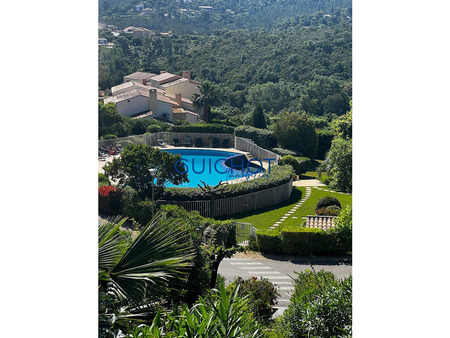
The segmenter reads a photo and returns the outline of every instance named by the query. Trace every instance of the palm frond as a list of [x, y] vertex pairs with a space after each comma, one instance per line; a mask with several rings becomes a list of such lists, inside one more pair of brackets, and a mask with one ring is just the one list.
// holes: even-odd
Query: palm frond
[[121, 253], [119, 246], [121, 242], [120, 237], [118, 230], [123, 224], [127, 218], [117, 217], [109, 219], [107, 223], [99, 225], [98, 230], [98, 250], [99, 270], [110, 271], [114, 267], [115, 263], [119, 260]]
[[121, 298], [125, 298], [135, 304], [155, 300], [166, 293], [167, 281], [186, 276], [195, 252], [186, 228], [174, 219], [167, 219], [158, 213], [143, 230], [128, 250], [111, 271], [111, 290]]

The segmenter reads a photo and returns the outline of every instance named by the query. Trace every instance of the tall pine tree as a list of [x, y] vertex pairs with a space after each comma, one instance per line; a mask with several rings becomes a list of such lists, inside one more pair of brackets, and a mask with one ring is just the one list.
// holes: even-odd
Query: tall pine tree
[[254, 109], [252, 113], [252, 120], [253, 126], [257, 128], [264, 129], [266, 128], [266, 122], [263, 109], [261, 104], [259, 102], [256, 107]]

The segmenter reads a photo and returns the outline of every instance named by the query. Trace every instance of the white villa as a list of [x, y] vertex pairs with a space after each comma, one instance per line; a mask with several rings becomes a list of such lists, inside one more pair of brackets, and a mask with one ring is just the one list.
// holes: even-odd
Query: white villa
[[183, 72], [183, 76], [179, 76], [164, 72], [158, 75], [150, 73], [137, 72], [124, 77], [124, 83], [111, 88], [112, 97], [106, 98], [103, 103], [114, 103], [119, 114], [123, 116], [138, 117], [148, 117], [157, 118], [172, 122], [175, 120], [185, 120], [196, 124], [200, 119], [200, 115], [194, 110], [191, 98], [193, 93], [200, 93], [197, 85], [200, 82], [190, 80], [190, 72]]

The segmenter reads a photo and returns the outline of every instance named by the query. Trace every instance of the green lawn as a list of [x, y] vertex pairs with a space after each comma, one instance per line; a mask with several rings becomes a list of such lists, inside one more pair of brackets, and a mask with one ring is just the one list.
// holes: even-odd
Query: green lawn
[[[285, 201], [274, 206], [267, 207], [257, 210], [236, 215], [233, 217], [239, 222], [250, 223], [258, 229], [266, 229], [273, 225], [277, 221], [297, 203], [301, 200], [304, 195], [306, 191], [304, 187], [294, 187], [293, 191], [289, 200]], [[229, 220], [229, 217], [224, 218]]]
[[[260, 230], [266, 229], [273, 225], [277, 221], [296, 204], [299, 202], [306, 191], [305, 187], [294, 187], [293, 192], [290, 199], [277, 205], [246, 213], [237, 215], [235, 215], [235, 219], [239, 222], [252, 223], [253, 226]], [[304, 220], [302, 217], [315, 214], [315, 207], [318, 200], [325, 196], [334, 196], [339, 200], [343, 208], [352, 202], [352, 196], [350, 195], [334, 192], [328, 192], [319, 190], [315, 188], [311, 188], [311, 195], [308, 200], [284, 221], [276, 230], [280, 230], [286, 226], [290, 226], [301, 225]], [[326, 189], [330, 189], [327, 187], [320, 187]], [[296, 219], [292, 217], [297, 217]]]
[[[352, 196], [350, 195], [334, 192], [330, 192], [319, 190], [315, 188], [311, 188], [311, 195], [308, 200], [284, 221], [277, 229], [281, 229], [286, 226], [299, 226], [305, 221], [302, 217], [315, 214], [315, 207], [319, 199], [326, 196], [332, 196], [337, 198], [341, 204], [342, 208], [345, 208], [347, 205], [352, 203]], [[320, 188], [328, 189], [328, 187], [322, 187]], [[297, 217], [296, 219], [292, 217]]]

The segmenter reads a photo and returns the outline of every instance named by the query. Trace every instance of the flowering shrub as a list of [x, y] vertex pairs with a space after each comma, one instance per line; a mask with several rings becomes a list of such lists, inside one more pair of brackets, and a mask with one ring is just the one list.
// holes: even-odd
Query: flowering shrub
[[322, 198], [317, 202], [315, 210], [316, 212], [320, 209], [332, 206], [336, 206], [340, 209], [341, 209], [341, 205], [338, 199], [332, 196], [326, 196]]
[[340, 213], [341, 209], [338, 207], [334, 205], [326, 207], [324, 207], [316, 210], [316, 215], [329, 216], [338, 216]]
[[241, 296], [249, 296], [249, 306], [253, 313], [255, 319], [259, 321], [265, 321], [269, 319], [274, 312], [273, 306], [277, 304], [277, 299], [280, 295], [275, 285], [271, 283], [268, 279], [261, 277], [261, 279], [254, 277], [245, 280], [241, 277], [237, 277], [228, 287], [227, 290], [234, 290], [238, 285], [240, 286], [238, 294]]
[[108, 185], [104, 186], [98, 188], [99, 198], [99, 211], [109, 215], [117, 215], [121, 213], [122, 202], [121, 204], [122, 193], [120, 189]]

